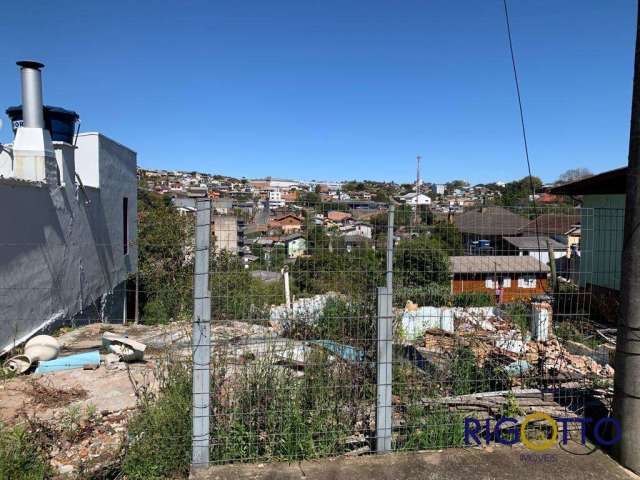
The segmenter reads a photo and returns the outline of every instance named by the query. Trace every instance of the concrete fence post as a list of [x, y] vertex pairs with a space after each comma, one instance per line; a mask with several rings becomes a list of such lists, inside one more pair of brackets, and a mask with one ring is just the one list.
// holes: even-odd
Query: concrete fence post
[[388, 220], [386, 258], [386, 287], [378, 287], [377, 298], [378, 313], [377, 328], [377, 398], [376, 421], [376, 453], [383, 453], [391, 450], [392, 428], [392, 375], [393, 353], [393, 260], [394, 234], [394, 206], [390, 204]]
[[393, 343], [392, 334], [392, 319], [388, 312], [391, 301], [387, 287], [379, 287], [378, 291], [377, 354], [377, 398], [376, 421], [376, 453], [384, 453], [391, 450], [392, 414], [392, 347]]
[[210, 380], [211, 342], [210, 330], [211, 310], [209, 283], [209, 265], [211, 226], [211, 205], [209, 199], [197, 200], [196, 208], [195, 255], [192, 336], [192, 469], [207, 468], [209, 461], [209, 446]]

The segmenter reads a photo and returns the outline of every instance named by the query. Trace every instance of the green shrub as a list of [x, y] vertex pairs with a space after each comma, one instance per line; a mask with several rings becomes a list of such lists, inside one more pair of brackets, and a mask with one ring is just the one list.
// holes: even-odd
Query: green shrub
[[39, 480], [51, 477], [53, 473], [47, 457], [46, 444], [33, 432], [21, 426], [10, 428], [0, 424], [0, 478], [9, 479]]
[[337, 297], [330, 297], [315, 321], [302, 315], [291, 314], [287, 320], [287, 326], [284, 336], [301, 340], [329, 340], [359, 348], [365, 351], [372, 349], [375, 340], [377, 315], [374, 303], [362, 303]]
[[394, 290], [394, 304], [399, 307], [405, 306], [408, 300], [421, 306], [429, 306], [440, 307], [449, 306], [451, 301], [451, 296], [449, 287], [435, 283], [431, 283], [424, 286], [418, 287], [399, 287]]
[[455, 307], [485, 307], [494, 305], [495, 301], [493, 296], [484, 292], [480, 292], [466, 291], [468, 292], [463, 292], [452, 295], [451, 304]]
[[503, 306], [503, 311], [519, 329], [524, 336], [530, 328], [530, 323], [532, 312], [530, 303], [523, 301], [519, 301], [510, 303]]
[[401, 240], [396, 247], [394, 257], [394, 267], [403, 287], [418, 287], [433, 283], [445, 285], [449, 284], [449, 258], [439, 239], [422, 235], [416, 238]]
[[434, 408], [421, 405], [411, 405], [407, 407], [406, 420], [406, 432], [401, 441], [397, 442], [396, 448], [411, 450], [422, 450], [449, 447], [464, 446], [464, 419], [466, 415], [460, 413], [447, 411], [446, 407]]
[[450, 395], [464, 395], [482, 392], [508, 389], [510, 385], [510, 379], [504, 370], [496, 363], [490, 359], [487, 359], [482, 366], [479, 365], [474, 353], [469, 347], [457, 347], [454, 351], [451, 356], [448, 374], [448, 380], [450, 387]]
[[218, 375], [217, 391], [225, 391], [228, 395], [212, 395], [214, 416], [212, 420], [212, 440], [211, 460], [215, 462], [242, 461], [265, 459], [296, 460], [314, 458], [342, 453], [345, 448], [342, 440], [356, 431], [356, 423], [363, 418], [373, 402], [373, 387], [367, 379], [373, 374], [366, 367], [347, 363], [330, 361], [327, 353], [321, 350], [310, 350], [305, 355], [304, 377], [298, 378], [293, 370], [278, 365], [267, 359], [261, 359], [242, 368], [237, 379], [230, 380]]
[[399, 307], [404, 306], [409, 300], [421, 306], [446, 307], [482, 307], [491, 306], [495, 304], [493, 296], [484, 292], [463, 292], [451, 295], [449, 286], [442, 285], [435, 283], [431, 283], [424, 286], [418, 287], [398, 287], [394, 292], [394, 304]]
[[128, 443], [121, 468], [128, 479], [159, 479], [178, 476], [187, 476], [189, 469], [191, 450], [191, 378], [190, 369], [180, 363], [174, 363], [169, 366], [165, 376], [161, 380], [160, 388], [157, 395], [143, 395], [140, 412], [129, 422]]

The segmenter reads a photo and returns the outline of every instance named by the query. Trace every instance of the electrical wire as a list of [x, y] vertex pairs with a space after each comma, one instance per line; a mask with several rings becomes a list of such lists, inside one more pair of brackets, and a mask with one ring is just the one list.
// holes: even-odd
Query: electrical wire
[[[538, 260], [540, 261], [541, 251], [540, 238], [535, 191], [533, 180], [531, 163], [529, 153], [525, 122], [523, 110], [521, 90], [520, 89], [517, 67], [513, 45], [511, 29], [508, 9], [507, 0], [503, 0], [505, 19], [506, 24], [509, 48], [513, 72], [518, 104], [520, 121], [526, 162], [527, 166], [531, 196], [531, 203], [533, 208], [533, 212], [535, 224], [535, 228], [538, 250]], [[540, 262], [539, 269], [542, 270], [542, 263]]]

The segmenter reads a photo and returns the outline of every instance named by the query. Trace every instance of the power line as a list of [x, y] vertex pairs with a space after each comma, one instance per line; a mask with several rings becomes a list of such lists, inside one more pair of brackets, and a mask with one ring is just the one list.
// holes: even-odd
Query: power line
[[533, 181], [532, 171], [528, 148], [528, 144], [522, 102], [522, 98], [521, 94], [513, 44], [508, 9], [507, 0], [503, 0], [505, 19], [507, 30], [508, 40], [511, 60], [516, 90], [523, 141], [531, 194], [531, 201], [533, 210], [538, 251], [541, 250], [536, 201], [535, 196], [535, 189]]

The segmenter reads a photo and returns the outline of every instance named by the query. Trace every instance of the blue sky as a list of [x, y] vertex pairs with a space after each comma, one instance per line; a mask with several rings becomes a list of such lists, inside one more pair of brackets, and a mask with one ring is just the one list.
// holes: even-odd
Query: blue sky
[[[148, 1], [140, 2], [59, 0], [55, 2], [8, 2], [2, 9], [4, 48], [0, 49], [0, 107], [19, 104], [18, 59], [35, 59], [44, 62], [45, 103], [78, 110], [84, 131], [97, 130], [135, 149], [143, 167], [194, 170], [255, 178], [267, 175], [311, 179], [365, 179], [408, 181], [415, 177], [415, 155], [422, 154], [424, 179], [438, 182], [459, 178], [480, 182], [521, 178], [526, 172], [501, 0], [342, 0]], [[509, 0], [534, 175], [551, 182], [567, 168], [585, 167], [597, 172], [626, 164], [635, 34], [635, 1], [627, 0]], [[12, 139], [5, 115], [1, 141]]]

